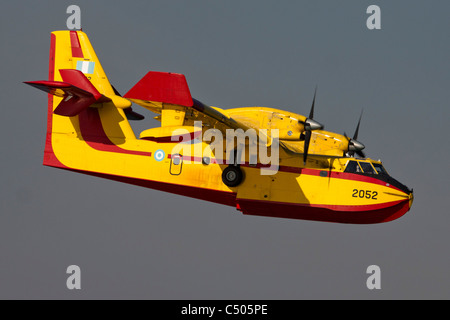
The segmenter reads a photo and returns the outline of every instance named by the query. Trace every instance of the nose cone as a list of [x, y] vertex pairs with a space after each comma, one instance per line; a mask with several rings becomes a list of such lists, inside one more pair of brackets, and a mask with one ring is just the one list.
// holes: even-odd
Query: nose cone
[[324, 126], [318, 122], [314, 120], [308, 118], [305, 122], [311, 129], [312, 130], [316, 130], [323, 129]]
[[409, 195], [409, 208], [411, 208], [414, 200], [414, 194], [412, 189]]
[[375, 175], [376, 179], [380, 180], [388, 189], [382, 193], [386, 196], [386, 203], [392, 204], [387, 211], [389, 216], [384, 218], [383, 222], [391, 221], [399, 218], [405, 214], [411, 209], [414, 198], [413, 190], [409, 188], [405, 185], [397, 180], [386, 174], [379, 174]]
[[365, 148], [364, 144], [354, 139], [350, 139], [349, 144], [349, 151], [359, 151], [364, 149]]
[[387, 222], [392, 221], [398, 219], [404, 215], [411, 210], [412, 204], [414, 199], [413, 190], [408, 188], [394, 179], [389, 179], [389, 183], [386, 183], [386, 186], [391, 187], [386, 191], [382, 192], [386, 197], [386, 202], [387, 208], [380, 210], [379, 221], [377, 222]]

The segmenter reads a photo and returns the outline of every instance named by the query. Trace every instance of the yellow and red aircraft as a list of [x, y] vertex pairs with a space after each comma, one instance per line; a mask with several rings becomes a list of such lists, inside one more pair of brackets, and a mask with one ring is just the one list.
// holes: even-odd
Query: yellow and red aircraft
[[[56, 31], [51, 33], [49, 72], [48, 80], [25, 82], [48, 93], [48, 113], [47, 132], [44, 156], [44, 165], [173, 193], [235, 207], [244, 214], [334, 222], [362, 224], [386, 222], [399, 218], [410, 209], [413, 199], [413, 191], [390, 176], [380, 162], [365, 157], [362, 143], [358, 142], [359, 122], [353, 138], [323, 130], [323, 126], [313, 119], [315, 94], [309, 117], [276, 109], [259, 107], [239, 108], [226, 110], [208, 106], [192, 98], [185, 77], [177, 73], [149, 72], [123, 97], [111, 85], [86, 34], [81, 31]], [[143, 120], [142, 116], [131, 109], [133, 102], [157, 114], [162, 126], [143, 131], [137, 139], [129, 120]], [[247, 135], [233, 150], [227, 150], [228, 141], [218, 139], [218, 133], [245, 132], [256, 132], [259, 146], [267, 147], [265, 158], [250, 151], [255, 144]], [[202, 137], [213, 131], [214, 140]], [[270, 155], [274, 161], [269, 165], [266, 157]]]

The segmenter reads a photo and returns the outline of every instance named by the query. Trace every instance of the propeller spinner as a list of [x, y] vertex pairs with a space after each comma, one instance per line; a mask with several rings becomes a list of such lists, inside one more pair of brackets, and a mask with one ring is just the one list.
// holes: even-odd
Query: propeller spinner
[[361, 121], [363, 112], [362, 111], [353, 137], [354, 138], [348, 138], [344, 131], [344, 135], [348, 140], [349, 142], [347, 155], [351, 156], [353, 157], [355, 153], [362, 158], [366, 157], [364, 152], [362, 150], [366, 147], [361, 142], [357, 141]]

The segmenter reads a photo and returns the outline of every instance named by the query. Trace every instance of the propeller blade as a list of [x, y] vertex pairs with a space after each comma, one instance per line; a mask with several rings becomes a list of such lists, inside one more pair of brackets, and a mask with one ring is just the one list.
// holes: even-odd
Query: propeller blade
[[309, 115], [309, 117], [304, 121], [299, 120], [298, 123], [303, 125], [305, 131], [318, 130], [320, 130], [324, 128], [324, 126], [320, 123], [314, 120], [313, 121], [315, 105], [317, 91], [317, 87], [316, 87], [312, 104], [311, 109]]
[[306, 161], [308, 153], [309, 146], [311, 137], [311, 133], [312, 134], [310, 130], [308, 130], [304, 132], [305, 138], [304, 145], [304, 147], [303, 160], [305, 166], [306, 162]]
[[309, 116], [308, 118], [311, 119], [313, 119], [314, 115], [315, 101], [316, 100], [317, 86], [316, 86], [313, 100], [312, 105]]
[[366, 158], [366, 157], [365, 153], [361, 150], [357, 150], [356, 153], [358, 155], [362, 158]]
[[363, 109], [362, 111], [358, 122], [358, 124], [353, 137], [354, 140], [358, 140], [357, 139], [359, 132], [360, 125], [363, 113]]
[[366, 147], [361, 142], [357, 141], [358, 136], [359, 134], [359, 130], [363, 113], [363, 109], [359, 118], [359, 119], [353, 138], [349, 138], [345, 132], [344, 133], [345, 138], [348, 140], [348, 151], [345, 153], [349, 156], [354, 157], [355, 153], [362, 158], [366, 157], [364, 152], [361, 151]]
[[350, 139], [344, 130], [344, 135], [347, 140], [351, 140]]

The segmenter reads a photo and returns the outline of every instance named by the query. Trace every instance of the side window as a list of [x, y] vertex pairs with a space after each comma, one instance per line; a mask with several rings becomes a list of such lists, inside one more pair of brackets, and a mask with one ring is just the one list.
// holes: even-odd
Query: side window
[[364, 173], [375, 174], [375, 171], [370, 163], [366, 162], [359, 162], [364, 172]]
[[346, 168], [344, 172], [351, 173], [361, 173], [362, 171], [357, 161], [350, 160], [347, 164]]

